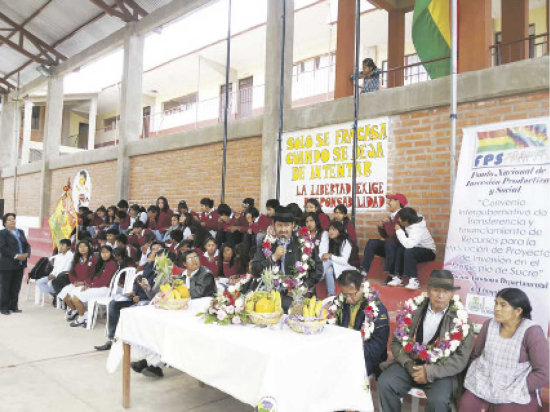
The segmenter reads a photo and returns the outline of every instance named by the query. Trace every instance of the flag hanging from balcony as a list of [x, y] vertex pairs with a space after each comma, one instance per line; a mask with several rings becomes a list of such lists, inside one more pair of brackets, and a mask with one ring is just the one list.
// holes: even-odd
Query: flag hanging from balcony
[[414, 10], [412, 29], [412, 37], [415, 48], [420, 59], [432, 79], [449, 75], [451, 70], [451, 65], [450, 58], [430, 63], [428, 61], [436, 59], [450, 57], [451, 53], [451, 42], [450, 23], [449, 0], [416, 0]]

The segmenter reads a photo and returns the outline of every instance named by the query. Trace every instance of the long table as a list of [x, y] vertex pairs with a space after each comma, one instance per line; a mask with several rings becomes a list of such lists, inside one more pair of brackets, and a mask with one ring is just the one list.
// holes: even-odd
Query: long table
[[108, 361], [108, 370], [113, 372], [123, 359], [123, 407], [128, 408], [130, 404], [130, 351], [132, 346], [148, 353], [159, 355], [162, 361], [234, 397], [242, 402], [255, 406], [264, 396], [275, 399], [278, 412], [336, 411], [341, 410], [374, 411], [363, 357], [362, 340], [359, 332], [340, 327], [327, 325], [322, 333], [315, 335], [304, 335], [296, 333], [283, 324], [267, 327], [234, 325], [222, 326], [213, 324], [207, 325], [195, 314], [205, 310], [210, 301], [209, 297], [192, 301], [190, 309], [178, 311], [156, 310], [153, 306], [133, 307], [122, 310], [117, 330], [117, 342], [113, 345]]

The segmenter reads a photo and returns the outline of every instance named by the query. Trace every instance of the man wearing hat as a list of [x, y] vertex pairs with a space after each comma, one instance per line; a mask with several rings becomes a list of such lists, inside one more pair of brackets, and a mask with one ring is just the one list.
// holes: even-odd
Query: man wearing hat
[[397, 212], [408, 204], [407, 198], [402, 193], [396, 193], [387, 195], [387, 207], [390, 214], [386, 219], [381, 221], [377, 229], [382, 239], [369, 239], [364, 250], [364, 256], [362, 266], [363, 270], [368, 274], [372, 262], [375, 256], [381, 256], [385, 258], [384, 271], [387, 275], [384, 285], [393, 279], [393, 276], [401, 273], [400, 269], [395, 267], [395, 262], [396, 250], [400, 243], [396, 236], [395, 229], [395, 225], [399, 223], [397, 219]]
[[[474, 342], [473, 333], [469, 333], [460, 340], [459, 346], [444, 359], [429, 363], [424, 362], [412, 351], [408, 353], [404, 349], [403, 342], [394, 334], [390, 347], [395, 360], [381, 365], [383, 372], [377, 383], [383, 411], [401, 411], [401, 399], [413, 387], [421, 388], [425, 393], [427, 398], [426, 411], [449, 412], [452, 398], [458, 399], [462, 385], [462, 372], [466, 369]], [[445, 341], [455, 326], [455, 321], [458, 315], [453, 299], [454, 290], [460, 288], [454, 286], [454, 280], [452, 272], [445, 270], [432, 270], [428, 284], [427, 298], [419, 305], [413, 315], [409, 328], [410, 335], [416, 343], [427, 345], [437, 344]]]
[[[270, 257], [266, 256], [262, 247], [258, 247], [254, 256], [251, 262], [252, 275], [256, 278], [260, 277], [263, 271], [268, 268], [277, 267], [285, 274], [289, 274], [293, 272], [296, 262], [301, 260], [302, 252], [297, 236], [294, 230], [295, 222], [295, 217], [290, 208], [278, 205], [272, 218], [274, 222], [273, 226], [275, 233], [276, 241], [272, 243], [271, 248], [272, 253]], [[304, 279], [304, 285], [311, 291], [319, 280], [323, 277], [323, 266], [317, 252], [314, 251], [312, 257], [315, 261], [315, 265], [311, 265], [307, 270], [307, 274]], [[292, 301], [291, 297], [282, 292], [282, 306], [286, 313]]]

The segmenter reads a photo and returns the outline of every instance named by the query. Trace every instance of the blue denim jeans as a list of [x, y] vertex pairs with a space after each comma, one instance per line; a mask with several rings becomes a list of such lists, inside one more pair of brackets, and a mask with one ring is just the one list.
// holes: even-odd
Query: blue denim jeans
[[335, 292], [335, 277], [333, 265], [333, 264], [330, 258], [329, 260], [325, 261], [323, 261], [323, 278], [325, 279], [326, 283], [327, 291], [329, 296], [334, 296]]

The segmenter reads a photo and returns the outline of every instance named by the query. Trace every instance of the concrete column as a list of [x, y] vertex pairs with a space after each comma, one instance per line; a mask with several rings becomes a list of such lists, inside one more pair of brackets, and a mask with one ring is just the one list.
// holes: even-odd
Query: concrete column
[[355, 1], [349, 0], [338, 0], [337, 42], [336, 53], [334, 99], [353, 95], [354, 83], [349, 79], [352, 74], [354, 70], [355, 32]]
[[40, 199], [40, 213], [39, 218], [42, 226], [44, 218], [49, 217], [50, 210], [49, 210], [51, 194], [51, 178], [50, 163], [58, 157], [62, 130], [63, 108], [63, 76], [51, 76], [48, 81], [48, 89], [46, 101], [46, 114], [44, 130], [41, 172]]
[[[264, 110], [263, 117], [261, 181], [261, 208], [267, 200], [276, 196], [276, 168], [278, 152], [278, 137], [280, 106], [280, 88], [282, 44], [281, 45], [282, 26], [283, 0], [269, 0], [268, 5], [266, 33], [265, 87]], [[294, 29], [294, 0], [286, 0], [285, 44], [284, 51], [284, 93], [283, 108], [287, 111], [291, 106]]]
[[[404, 66], [405, 36], [405, 13], [401, 10], [393, 10], [388, 12], [388, 69], [400, 67]], [[398, 71], [393, 71], [388, 73], [388, 88], [402, 86], [404, 83], [404, 74], [402, 69]]]
[[501, 7], [502, 23], [501, 28], [503, 45], [500, 49], [501, 57], [503, 64], [525, 59], [529, 57], [529, 49], [528, 40], [522, 41], [517, 41], [527, 38], [529, 34], [528, 30], [529, 22], [529, 0], [501, 0]]
[[62, 115], [61, 138], [61, 143], [59, 143], [63, 146], [71, 146], [71, 143], [68, 138], [70, 137], [70, 124], [71, 118], [70, 116], [71, 112], [71, 108], [67, 107], [64, 107], [63, 110]]
[[488, 68], [492, 67], [492, 59], [489, 47], [492, 43], [493, 31], [491, 11], [491, 0], [459, 0], [458, 26], [458, 41], [459, 45], [458, 52], [458, 69], [460, 73]]
[[2, 117], [0, 125], [0, 141], [2, 145], [2, 150], [0, 150], [0, 168], [12, 167], [15, 166], [15, 157], [12, 153], [16, 152], [15, 147], [15, 143], [17, 140], [18, 132], [16, 123], [16, 117], [18, 114], [18, 107], [17, 102], [8, 101], [6, 97], [3, 103], [2, 113]]
[[96, 121], [97, 115], [97, 97], [93, 97], [90, 101], [88, 121], [89, 128], [88, 137], [88, 150], [94, 150], [95, 146]]
[[117, 171], [116, 190], [116, 199], [128, 199], [129, 194], [130, 172], [130, 159], [127, 153], [127, 145], [133, 141], [139, 140], [140, 132], [142, 125], [142, 87], [143, 57], [144, 35], [135, 35], [135, 24], [127, 24], [124, 43], [124, 53], [123, 70], [121, 84], [119, 137]]
[[33, 104], [30, 100], [25, 100], [24, 105], [23, 137], [21, 163], [25, 164], [29, 163], [30, 151], [30, 146], [32, 126], [32, 118]]

